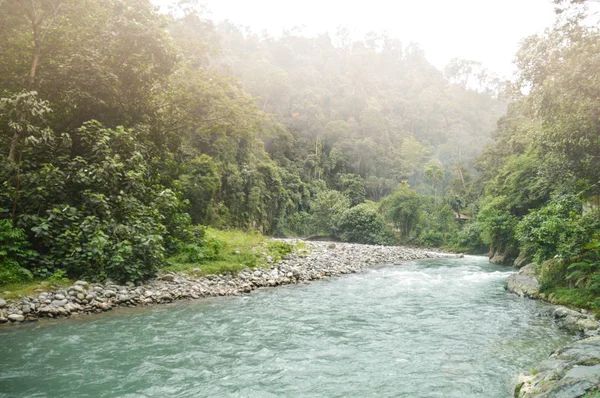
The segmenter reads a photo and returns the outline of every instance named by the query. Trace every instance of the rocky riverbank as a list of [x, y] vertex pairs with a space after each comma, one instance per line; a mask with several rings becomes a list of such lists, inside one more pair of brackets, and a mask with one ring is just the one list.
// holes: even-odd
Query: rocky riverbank
[[[514, 393], [514, 398], [566, 398], [595, 397], [600, 396], [597, 392], [600, 388], [600, 335], [600, 324], [596, 318], [584, 310], [571, 309], [563, 306], [556, 306], [551, 314], [561, 328], [586, 338], [555, 351], [548, 359], [540, 363], [536, 368], [520, 375]], [[548, 297], [540, 291], [535, 265], [530, 263], [508, 278], [507, 285], [508, 290], [520, 296], [552, 302], [552, 297]]]
[[[552, 315], [560, 327], [570, 332], [579, 334], [583, 337], [594, 336], [600, 334], [600, 324], [593, 315], [584, 310], [578, 310], [572, 309], [562, 306], [557, 306], [552, 313]], [[507, 290], [520, 296], [534, 299], [538, 299], [549, 302], [553, 304], [552, 297], [547, 297], [543, 292], [541, 294], [535, 266], [535, 264], [530, 264], [521, 268], [518, 273], [509, 276], [507, 283]]]
[[401, 247], [392, 247], [326, 242], [305, 242], [308, 252], [293, 254], [267, 268], [247, 269], [236, 275], [212, 275], [196, 278], [181, 274], [163, 274], [141, 286], [116, 284], [109, 282], [102, 284], [79, 281], [67, 288], [48, 292], [40, 291], [38, 295], [15, 300], [0, 300], [0, 323], [13, 324], [45, 318], [54, 318], [99, 313], [118, 307], [132, 307], [168, 303], [178, 300], [245, 294], [259, 288], [291, 284], [304, 283], [329, 277], [358, 272], [369, 265], [386, 264], [395, 264], [423, 258], [454, 257], [456, 255], [413, 248]]
[[600, 395], [596, 392], [600, 389], [600, 337], [592, 337], [566, 346], [556, 351], [546, 360], [540, 363], [536, 368], [520, 376], [516, 387], [514, 397], [519, 398], [575, 398], [584, 397], [594, 398]]

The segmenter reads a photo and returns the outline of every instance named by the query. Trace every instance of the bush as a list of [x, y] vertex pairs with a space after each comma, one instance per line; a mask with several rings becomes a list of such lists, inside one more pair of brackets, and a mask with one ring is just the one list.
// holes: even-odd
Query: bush
[[32, 279], [32, 273], [22, 266], [28, 261], [30, 261], [36, 256], [35, 252], [29, 249], [29, 244], [26, 239], [26, 235], [22, 229], [15, 228], [11, 220], [0, 220], [0, 285], [21, 282]]
[[450, 250], [475, 254], [485, 253], [488, 249], [487, 245], [481, 240], [482, 231], [482, 227], [480, 223], [475, 221], [465, 224], [463, 228], [455, 234], [450, 237], [448, 247]]
[[342, 240], [355, 243], [372, 244], [393, 245], [396, 241], [393, 233], [378, 214], [376, 210], [370, 205], [365, 203], [346, 210], [341, 215], [337, 226], [340, 232]]
[[176, 256], [172, 258], [173, 262], [188, 264], [197, 264], [220, 259], [224, 243], [213, 236], [209, 236], [192, 243], [182, 243], [180, 246]]
[[523, 218], [516, 227], [516, 235], [524, 251], [532, 253], [536, 261], [540, 262], [558, 255], [564, 258], [571, 258], [574, 254], [565, 249], [571, 246], [570, 242], [574, 236], [580, 235], [583, 230], [580, 222], [582, 209], [582, 202], [574, 196], [569, 195], [553, 199], [550, 203], [538, 210], [533, 211]]
[[294, 246], [286, 242], [278, 241], [269, 241], [267, 244], [267, 249], [269, 253], [272, 257], [274, 261], [278, 261], [289, 254], [293, 252]]

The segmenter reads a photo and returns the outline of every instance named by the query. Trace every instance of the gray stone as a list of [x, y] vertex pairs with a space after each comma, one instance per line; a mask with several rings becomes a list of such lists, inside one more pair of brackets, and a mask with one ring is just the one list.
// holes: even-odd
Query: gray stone
[[88, 286], [88, 282], [81, 280], [79, 280], [75, 282], [75, 285], [79, 286], [86, 287]]
[[11, 314], [7, 317], [9, 321], [16, 322], [23, 322], [25, 318], [23, 315], [15, 314]]
[[534, 264], [530, 264], [520, 269], [518, 273], [510, 275], [507, 280], [507, 290], [508, 290], [522, 297], [539, 298], [539, 283], [535, 274]]
[[97, 298], [97, 293], [93, 292], [91, 292], [86, 295], [85, 299], [90, 301], [96, 298]]
[[85, 291], [84, 287], [80, 285], [75, 285], [71, 287], [71, 291], [72, 290], [78, 293], [84, 293]]
[[0, 308], [3, 308], [7, 306], [7, 304], [6, 300], [0, 298]]
[[25, 314], [27, 314], [31, 312], [31, 308], [29, 304], [24, 304], [22, 307], [22, 312]]
[[55, 307], [62, 307], [64, 306], [69, 302], [65, 299], [61, 300], [53, 300], [51, 303], [52, 306]]
[[520, 375], [515, 391], [514, 397], [519, 398], [577, 398], [582, 397], [588, 392], [600, 386], [600, 337], [593, 337], [583, 340], [577, 341], [558, 350], [531, 371]]
[[554, 318], [560, 319], [561, 318], [565, 318], [569, 316], [573, 317], [574, 318], [584, 318], [585, 316], [586, 315], [580, 313], [580, 312], [573, 310], [563, 306], [559, 306], [557, 307], [556, 307], [553, 313]]
[[595, 330], [599, 329], [599, 324], [598, 322], [591, 319], [582, 319], [577, 321], [577, 325], [579, 326], [581, 330]]
[[104, 297], [110, 298], [111, 297], [115, 297], [116, 295], [115, 291], [111, 290], [104, 290], [103, 293]]
[[175, 277], [174, 275], [170, 274], [167, 274], [159, 276], [159, 280], [167, 281], [171, 282], [174, 281]]
[[54, 296], [55, 300], [64, 300], [66, 297], [62, 294], [57, 294]]

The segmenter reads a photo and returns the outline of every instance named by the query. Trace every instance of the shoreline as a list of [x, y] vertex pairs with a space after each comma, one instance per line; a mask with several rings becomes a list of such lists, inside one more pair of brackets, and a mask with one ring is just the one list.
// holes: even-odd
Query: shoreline
[[538, 364], [535, 368], [520, 374], [514, 392], [514, 398], [547, 398], [556, 397], [567, 398], [594, 397], [598, 395], [587, 395], [600, 390], [600, 324], [593, 315], [584, 310], [577, 310], [553, 303], [540, 290], [540, 286], [533, 265], [529, 264], [519, 270], [519, 272], [509, 276], [506, 286], [506, 290], [523, 298], [538, 300], [554, 305], [554, 309], [551, 315], [560, 328], [584, 338], [556, 350], [550, 354], [549, 358]]
[[69, 287], [12, 300], [0, 300], [0, 325], [13, 325], [25, 322], [34, 322], [44, 318], [57, 319], [101, 313], [117, 308], [131, 308], [169, 303], [180, 300], [225, 296], [237, 296], [249, 293], [259, 288], [302, 283], [359, 272], [370, 265], [391, 264], [399, 264], [414, 260], [428, 258], [456, 258], [463, 255], [399, 246], [381, 246], [343, 243], [304, 241], [309, 253], [296, 252], [265, 268], [244, 269], [236, 275], [213, 274], [197, 278], [179, 273], [161, 274], [138, 287], [132, 284], [120, 285], [110, 282], [102, 284], [78, 281]]

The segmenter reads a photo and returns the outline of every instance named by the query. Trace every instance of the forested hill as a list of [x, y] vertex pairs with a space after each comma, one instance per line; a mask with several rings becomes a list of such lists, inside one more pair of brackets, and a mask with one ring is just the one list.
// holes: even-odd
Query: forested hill
[[[341, 30], [332, 39], [327, 33], [313, 39], [287, 33], [280, 37], [258, 36], [227, 23], [216, 26], [216, 34], [223, 51], [215, 59], [215, 66], [233, 71], [252, 95], [259, 97], [258, 104], [262, 110], [276, 115], [296, 140], [297, 151], [293, 159], [306, 178], [321, 178], [333, 184], [341, 171], [355, 173], [367, 180], [367, 198], [378, 200], [393, 190], [399, 181], [406, 180], [419, 191], [431, 193], [431, 182], [424, 179], [424, 171], [428, 165], [442, 168], [449, 178], [457, 165], [469, 166], [485, 145], [491, 142], [490, 133], [494, 130], [496, 121], [505, 111], [505, 103], [497, 99], [493, 91], [480, 93], [458, 84], [451, 84], [442, 72], [433, 67], [416, 44], [405, 45], [391, 38], [370, 33], [364, 40], [352, 41], [346, 31]], [[464, 82], [477, 72], [467, 63], [457, 62], [458, 68], [447, 68], [447, 78]], [[272, 148], [271, 152], [278, 158], [277, 148]]]
[[453, 60], [443, 72], [433, 67], [416, 44], [403, 45], [394, 38], [372, 34], [355, 41], [344, 30], [311, 38], [288, 32], [279, 37], [259, 35], [228, 23], [215, 24], [186, 1], [170, 15], [161, 13], [147, 0], [5, 0], [0, 7], [0, 285], [51, 275], [139, 281], [176, 262], [200, 270], [209, 261], [238, 258], [240, 267], [258, 265], [257, 253], [235, 257], [235, 251], [224, 253], [224, 242], [206, 235], [206, 226], [284, 236], [325, 235], [346, 241], [385, 244], [403, 243], [477, 252], [491, 251], [498, 260], [543, 261], [556, 256], [567, 259], [553, 276], [559, 285], [567, 279], [570, 262], [590, 265], [568, 283], [588, 288], [597, 263], [595, 196], [598, 192], [597, 27], [590, 26], [580, 1], [556, 1], [561, 9], [555, 29], [525, 40], [518, 56], [519, 80], [506, 89], [475, 61]]

